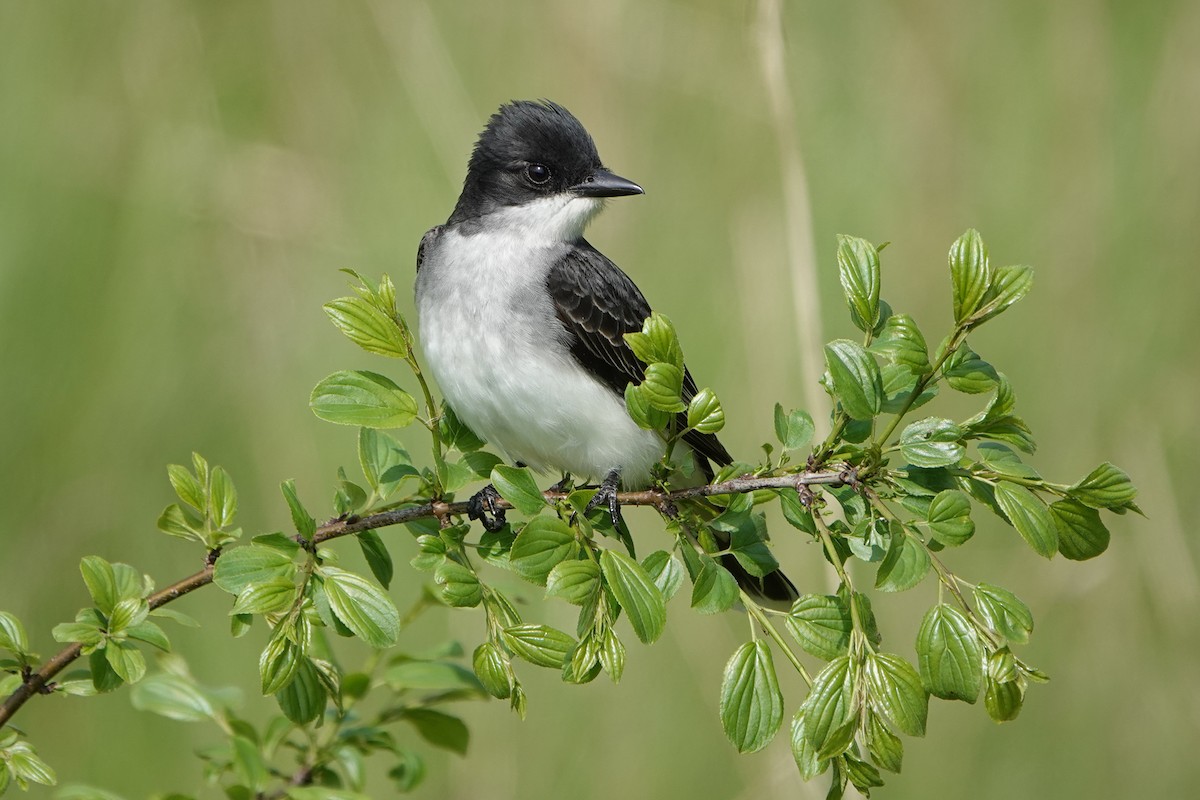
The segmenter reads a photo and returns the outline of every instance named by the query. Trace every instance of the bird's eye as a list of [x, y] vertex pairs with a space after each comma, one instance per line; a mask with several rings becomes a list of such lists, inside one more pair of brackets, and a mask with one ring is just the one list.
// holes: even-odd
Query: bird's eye
[[544, 165], [536, 163], [530, 163], [525, 170], [525, 175], [530, 182], [536, 185], [543, 185], [550, 179], [551, 173], [549, 168]]

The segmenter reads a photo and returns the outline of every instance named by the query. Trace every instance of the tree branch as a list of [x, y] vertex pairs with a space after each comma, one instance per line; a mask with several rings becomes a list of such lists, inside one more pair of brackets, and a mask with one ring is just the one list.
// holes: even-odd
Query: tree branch
[[[740, 477], [718, 483], [666, 492], [656, 489], [620, 493], [617, 498], [622, 506], [651, 506], [663, 513], [676, 501], [727, 494], [739, 494], [768, 489], [798, 489], [803, 486], [841, 484], [848, 481], [848, 473], [844, 468], [764, 477]], [[313, 545], [352, 534], [433, 517], [461, 516], [467, 514], [467, 502], [433, 502], [376, 513], [357, 518], [330, 520], [317, 529], [312, 540]], [[49, 693], [52, 689], [52, 679], [81, 655], [82, 645], [74, 642], [47, 661], [0, 704], [0, 727], [4, 726], [29, 699], [40, 693]], [[213, 582], [213, 564], [206, 564], [203, 569], [151, 595], [146, 601], [152, 611]], [[549, 503], [566, 498], [567, 492], [545, 491], [543, 495]], [[509, 510], [513, 506], [501, 498], [496, 505]]]

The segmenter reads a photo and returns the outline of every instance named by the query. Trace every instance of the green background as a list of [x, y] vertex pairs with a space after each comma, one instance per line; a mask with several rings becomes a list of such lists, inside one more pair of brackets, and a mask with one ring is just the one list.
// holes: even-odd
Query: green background
[[[346, 292], [341, 267], [394, 276], [407, 309], [417, 240], [451, 211], [474, 137], [496, 105], [511, 98], [555, 98], [589, 126], [609, 167], [645, 185], [646, 197], [615, 201], [589, 234], [677, 324], [694, 373], [724, 400], [729, 449], [747, 459], [771, 436], [771, 406], [807, 404], [788, 253], [780, 151], [761, 68], [754, 2], [442, 3], [8, 2], [0, 6], [0, 607], [22, 616], [43, 655], [55, 649], [47, 631], [86, 601], [76, 564], [88, 552], [135, 564], [165, 582], [200, 566], [195, 551], [154, 531], [154, 519], [171, 498], [163, 467], [198, 449], [235, 476], [247, 531], [273, 530], [288, 518], [277, 483], [293, 476], [309, 506], [326, 510], [337, 465], [354, 466], [354, 431], [318, 422], [306, 408], [310, 387], [335, 368], [398, 369], [356, 349], [327, 324], [320, 303]], [[937, 339], [950, 323], [945, 250], [967, 226], [981, 229], [996, 263], [1030, 263], [1038, 270], [1033, 294], [971, 340], [976, 349], [1008, 374], [1043, 450], [1034, 463], [1051, 479], [1073, 481], [1107, 458], [1131, 472], [1149, 519], [1115, 519], [1110, 551], [1095, 562], [1042, 561], [998, 521], [983, 518], [975, 542], [949, 560], [963, 577], [1006, 585], [1033, 607], [1038, 627], [1024, 654], [1055, 679], [1031, 690], [1019, 721], [996, 727], [980, 707], [935, 702], [926, 740], [908, 741], [904, 772], [878, 793], [884, 797], [1182, 797], [1198, 780], [1200, 577], [1182, 500], [1197, 472], [1197, 257], [1200, 241], [1200, 4], [1192, 2], [825, 2], [787, 2], [782, 33], [796, 147], [806, 171], [823, 337], [853, 335], [839, 292], [832, 247], [839, 231], [895, 243], [884, 253], [884, 296]], [[783, 735], [762, 754], [738, 757], [720, 731], [716, 698], [723, 662], [748, 633], [738, 614], [699, 618], [676, 599], [664, 639], [649, 649], [633, 643], [622, 685], [563, 686], [551, 672], [527, 669], [530, 717], [522, 724], [499, 702], [465, 708], [474, 735], [468, 761], [434, 753], [420, 797], [823, 797], [825, 780], [801, 785]], [[132, 797], [200, 784], [195, 749], [217, 741], [213, 731], [134, 712], [121, 692], [98, 699], [36, 698], [17, 719], [64, 782], [88, 781]], [[253, 692], [262, 629], [239, 641], [172, 627], [170, 634], [203, 683], [247, 686], [247, 716], [271, 711]], [[920, 615], [936, 596], [931, 583], [877, 603], [888, 646], [909, 656]], [[405, 634], [411, 647], [453, 636], [471, 644], [484, 630], [478, 611], [428, 616]], [[819, 591], [830, 583], [816, 550], [777, 527], [779, 554], [800, 586]], [[403, 608], [425, 577], [407, 569], [411, 537], [386, 531], [400, 568], [392, 592]], [[229, 600], [210, 590], [177, 605], [220, 629]], [[649, 512], [629, 512], [647, 551], [666, 543]], [[564, 608], [546, 608], [550, 622], [570, 626]], [[372, 794], [392, 793], [377, 775]]]

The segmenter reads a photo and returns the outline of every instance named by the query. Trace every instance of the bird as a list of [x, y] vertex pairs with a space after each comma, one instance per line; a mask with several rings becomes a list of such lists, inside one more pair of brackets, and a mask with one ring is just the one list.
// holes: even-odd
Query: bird
[[[415, 288], [419, 340], [429, 368], [453, 413], [475, 433], [517, 464], [601, 481], [587, 509], [606, 504], [615, 527], [621, 528], [618, 489], [645, 487], [667, 448], [662, 433], [638, 427], [625, 408], [624, 392], [628, 384], [642, 382], [646, 367], [626, 342], [623, 335], [641, 330], [652, 308], [631, 278], [583, 237], [584, 230], [609, 199], [644, 194], [642, 186], [605, 168], [590, 133], [574, 115], [555, 102], [520, 100], [502, 105], [490, 118], [471, 152], [461, 193], [447, 222], [426, 232], [418, 248]], [[705, 480], [734, 459], [714, 434], [688, 430], [676, 458], [692, 457]], [[747, 591], [761, 598], [781, 603], [799, 596], [793, 584], [778, 570], [761, 579], [748, 573], [732, 555], [724, 554], [721, 562]], [[504, 525], [495, 488], [489, 485], [469, 501], [469, 515], [491, 529]], [[696, 383], [685, 366], [682, 395], [685, 403], [698, 392]]]

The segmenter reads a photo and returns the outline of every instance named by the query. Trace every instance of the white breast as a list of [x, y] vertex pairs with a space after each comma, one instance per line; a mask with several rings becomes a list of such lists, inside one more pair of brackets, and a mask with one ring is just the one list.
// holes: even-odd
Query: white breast
[[610, 469], [621, 468], [626, 486], [643, 485], [665, 448], [659, 435], [637, 427], [626, 412], [623, 400], [579, 366], [568, 350], [564, 331], [545, 288], [547, 272], [568, 246], [559, 241], [529, 237], [529, 231], [501, 227], [501, 231], [463, 235], [451, 228], [443, 231], [422, 266], [417, 285], [420, 341], [430, 369], [445, 397], [464, 422], [512, 460], [522, 462], [539, 471], [567, 471], [578, 477], [602, 478]]

